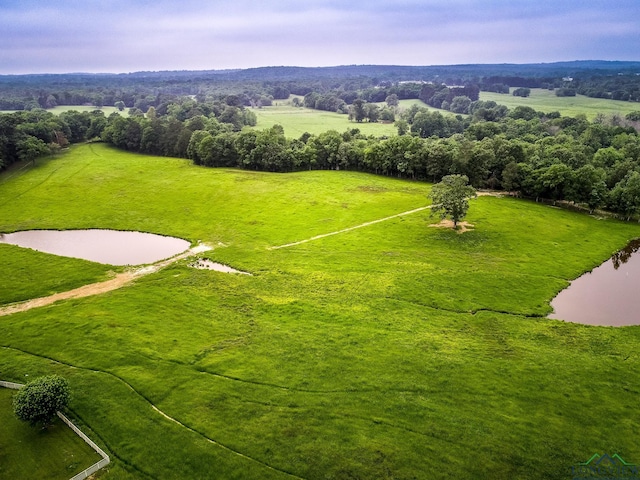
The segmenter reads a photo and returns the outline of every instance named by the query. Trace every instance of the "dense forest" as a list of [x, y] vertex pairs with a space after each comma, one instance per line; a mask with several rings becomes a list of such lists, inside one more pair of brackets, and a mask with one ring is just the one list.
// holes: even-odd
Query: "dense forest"
[[[468, 81], [459, 84], [419, 80], [392, 80], [362, 75], [338, 75], [335, 71], [309, 78], [284, 69], [290, 75], [284, 80], [255, 81], [251, 72], [238, 80], [228, 79], [240, 72], [205, 73], [140, 74], [104, 76], [94, 84], [92, 76], [37, 76], [43, 78], [0, 78], [1, 102], [33, 101], [28, 110], [0, 115], [0, 169], [18, 161], [28, 162], [77, 142], [103, 141], [129, 151], [191, 159], [196, 165], [282, 172], [311, 169], [348, 169], [417, 180], [438, 181], [445, 175], [456, 173], [467, 175], [474, 187], [505, 190], [529, 197], [574, 202], [592, 210], [604, 207], [627, 219], [640, 214], [640, 111], [623, 118], [599, 116], [593, 123], [582, 117], [562, 117], [556, 112], [538, 112], [526, 106], [513, 109], [477, 99], [480, 89], [489, 84], [514, 86], [513, 77], [486, 76], [487, 83]], [[281, 126], [257, 130], [254, 109], [291, 96], [295, 102], [306, 107], [340, 112], [348, 115], [354, 126], [346, 132], [328, 131], [318, 135], [305, 134], [296, 139], [287, 139]], [[571, 80], [577, 88], [635, 88], [637, 74], [619, 74]], [[101, 111], [85, 112], [69, 111], [56, 116], [41, 107], [87, 103], [128, 109], [128, 118], [115, 113], [107, 117]], [[394, 121], [398, 134], [388, 138], [377, 138], [360, 134], [359, 122]], [[403, 110], [398, 107], [399, 99], [416, 98], [431, 106], [452, 111], [458, 115], [444, 114], [416, 105]], [[529, 78], [530, 84], [551, 78], [541, 75]], [[526, 96], [527, 83], [521, 81], [517, 88]]]

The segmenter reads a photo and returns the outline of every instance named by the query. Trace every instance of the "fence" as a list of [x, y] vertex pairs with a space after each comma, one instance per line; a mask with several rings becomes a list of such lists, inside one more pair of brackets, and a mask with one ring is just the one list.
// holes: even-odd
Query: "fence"
[[1, 381], [0, 379], [0, 387], [3, 387], [11, 389], [20, 389], [23, 385], [24, 384], [20, 384], [11, 382]]
[[[58, 417], [94, 450], [103, 458], [100, 461], [74, 476], [69, 480], [82, 480], [87, 478], [95, 472], [109, 464], [110, 460], [109, 456], [88, 437], [65, 416], [61, 412], [57, 412]], [[3, 387], [11, 389], [19, 389], [25, 385], [16, 383], [3, 381], [0, 380], [0, 387]]]

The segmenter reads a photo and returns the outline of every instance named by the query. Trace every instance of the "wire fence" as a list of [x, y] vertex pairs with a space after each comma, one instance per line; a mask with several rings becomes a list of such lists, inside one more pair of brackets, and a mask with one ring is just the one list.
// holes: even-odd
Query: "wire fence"
[[[88, 468], [72, 477], [70, 480], [83, 480], [110, 463], [110, 457], [99, 447], [64, 415], [58, 411], [57, 416], [93, 449], [103, 458], [100, 461], [92, 465]], [[0, 387], [19, 390], [24, 385], [18, 383], [3, 381], [0, 380]]]

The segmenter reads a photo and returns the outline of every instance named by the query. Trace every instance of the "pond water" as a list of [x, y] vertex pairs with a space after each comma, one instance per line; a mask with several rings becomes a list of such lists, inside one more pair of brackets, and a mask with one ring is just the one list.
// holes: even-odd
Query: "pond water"
[[633, 240], [627, 247], [613, 255], [611, 259], [575, 280], [550, 303], [555, 312], [547, 318], [559, 319], [582, 324], [606, 326], [617, 326], [640, 325], [640, 254], [636, 253], [640, 248], [640, 240]]
[[225, 273], [234, 273], [238, 274], [251, 275], [250, 273], [241, 271], [238, 270], [223, 264], [218, 263], [207, 259], [198, 259], [189, 265], [193, 268], [200, 269], [212, 270]]
[[63, 231], [49, 230], [38, 230], [24, 231], [7, 234], [0, 234], [0, 242], [19, 246], [57, 255], [78, 258], [111, 265], [140, 265], [152, 263], [168, 258], [185, 251], [190, 247], [190, 243], [182, 239], [141, 232], [106, 230], [102, 229], [90, 229], [88, 230], [67, 230]]

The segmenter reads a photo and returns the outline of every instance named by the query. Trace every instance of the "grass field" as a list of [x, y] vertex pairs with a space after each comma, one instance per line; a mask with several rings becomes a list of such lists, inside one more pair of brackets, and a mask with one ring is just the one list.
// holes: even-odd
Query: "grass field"
[[66, 480], [99, 461], [101, 457], [94, 451], [67, 426], [56, 418], [52, 425], [45, 429], [30, 426], [18, 420], [13, 413], [12, 400], [15, 390], [0, 388], [0, 456], [0, 478], [15, 480], [28, 480], [36, 478], [55, 480]]
[[[397, 128], [391, 123], [370, 123], [365, 121], [360, 123], [349, 121], [348, 115], [306, 108], [294, 107], [291, 103], [293, 96], [288, 100], [273, 101], [275, 105], [251, 110], [257, 115], [258, 121], [255, 129], [265, 129], [277, 124], [283, 126], [285, 135], [290, 138], [298, 138], [306, 132], [313, 134], [319, 134], [329, 130], [335, 130], [341, 133], [345, 131], [357, 128], [365, 135], [384, 136], [389, 136], [397, 134]], [[418, 100], [402, 100], [399, 104], [399, 112], [415, 104], [432, 111], [437, 110], [429, 106]], [[438, 110], [445, 115], [451, 115], [449, 111]], [[387, 104], [378, 103], [381, 108]]]
[[257, 124], [255, 128], [261, 130], [277, 124], [283, 126], [285, 135], [289, 138], [298, 138], [306, 132], [313, 134], [319, 134], [329, 130], [335, 130], [341, 133], [355, 128], [359, 129], [364, 135], [389, 136], [397, 133], [396, 127], [392, 124], [362, 122], [360, 123], [349, 121], [348, 115], [300, 107], [295, 107], [279, 101], [277, 105], [252, 110], [257, 116]]
[[[572, 279], [595, 266], [640, 233], [640, 225], [595, 218], [512, 198], [481, 197], [472, 201], [468, 219], [476, 228], [462, 235], [433, 227], [427, 210], [288, 248], [271, 248], [428, 205], [429, 185], [351, 172], [320, 171], [279, 174], [195, 167], [186, 161], [129, 154], [96, 144], [75, 147], [68, 153], [0, 183], [0, 232], [28, 228], [103, 228], [134, 229], [204, 241], [217, 247], [204, 256], [254, 274], [246, 276], [191, 269], [186, 259], [110, 293], [1, 317], [0, 372], [7, 381], [52, 372], [67, 377], [74, 391], [71, 409], [96, 435], [115, 460], [104, 479], [173, 478], [302, 479], [568, 478], [572, 467], [597, 453], [617, 453], [630, 462], [640, 462], [640, 439], [635, 420], [640, 379], [640, 327], [592, 327], [545, 319], [551, 298]], [[44, 284], [76, 265], [71, 259], [57, 259]], [[44, 289], [23, 275], [19, 281], [24, 296]], [[7, 266], [15, 251], [0, 249], [0, 265]], [[36, 253], [27, 251], [22, 259], [27, 269], [36, 264]], [[0, 282], [10, 291], [12, 274], [4, 269]]]
[[494, 101], [511, 109], [521, 105], [531, 107], [536, 110], [547, 113], [558, 111], [564, 116], [575, 116], [579, 114], [584, 114], [591, 120], [599, 114], [610, 115], [617, 114], [623, 117], [629, 112], [640, 110], [640, 103], [613, 100], [592, 98], [581, 95], [573, 97], [557, 97], [554, 92], [546, 89], [531, 89], [531, 96], [524, 98], [511, 95], [488, 92], [480, 92], [480, 100], [487, 101]]

